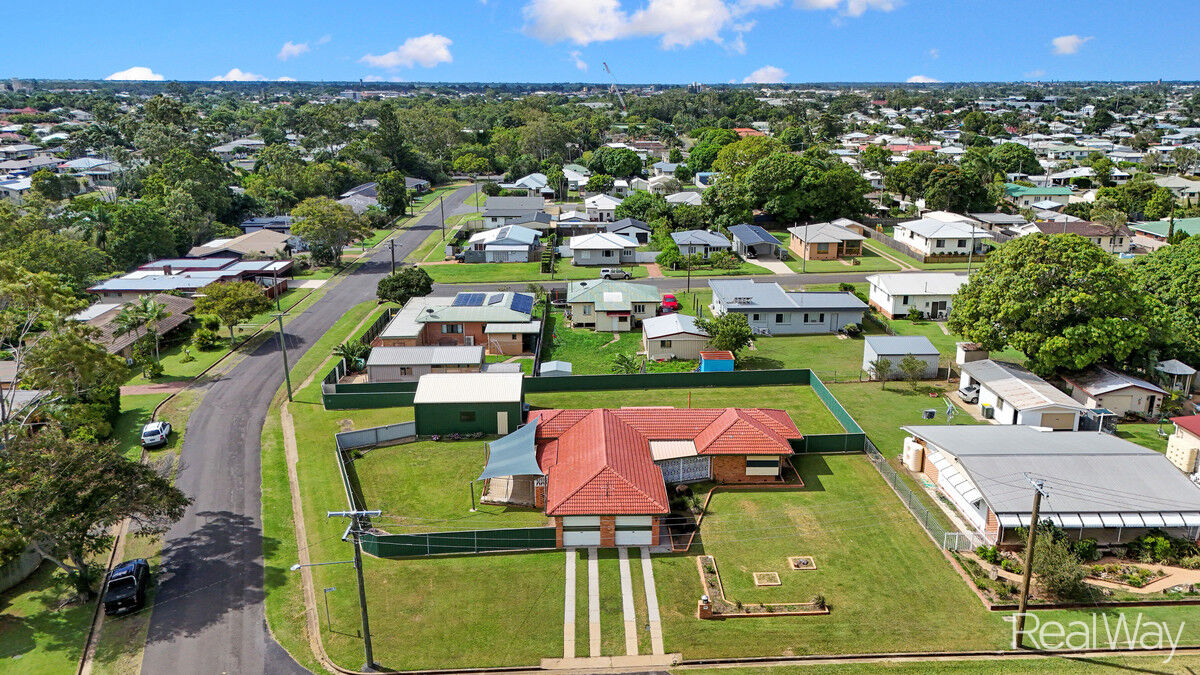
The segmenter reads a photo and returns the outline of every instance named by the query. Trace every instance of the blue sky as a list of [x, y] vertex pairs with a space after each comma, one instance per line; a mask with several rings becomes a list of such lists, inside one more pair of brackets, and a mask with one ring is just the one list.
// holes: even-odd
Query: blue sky
[[22, 21], [4, 47], [0, 76], [102, 78], [124, 72], [123, 79], [210, 80], [221, 76], [231, 79], [583, 82], [608, 82], [601, 63], [607, 61], [620, 82], [722, 82], [903, 81], [920, 78], [943, 81], [1198, 79], [1194, 51], [1181, 32], [1200, 23], [1200, 2], [1185, 0], [1142, 2], [1104, 0], [610, 0], [269, 1], [147, 2], [71, 3], [36, 21]]

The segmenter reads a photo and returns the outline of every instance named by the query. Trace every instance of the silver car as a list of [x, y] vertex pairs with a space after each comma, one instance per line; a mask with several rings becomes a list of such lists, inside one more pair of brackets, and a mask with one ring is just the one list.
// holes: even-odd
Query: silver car
[[143, 447], [152, 447], [166, 444], [172, 428], [169, 422], [161, 421], [153, 421], [146, 424], [143, 428], [141, 434], [141, 443]]

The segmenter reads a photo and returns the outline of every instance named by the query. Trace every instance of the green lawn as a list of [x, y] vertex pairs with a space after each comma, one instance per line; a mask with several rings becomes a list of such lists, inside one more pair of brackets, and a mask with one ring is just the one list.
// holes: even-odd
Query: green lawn
[[439, 228], [430, 231], [421, 245], [405, 258], [410, 262], [431, 262], [445, 260], [445, 246], [453, 241], [457, 232], [465, 223], [482, 219], [478, 212], [446, 217], [446, 228], [443, 235], [443, 230]]
[[[423, 266], [436, 283], [484, 283], [573, 280], [600, 278], [600, 267], [577, 267], [570, 264], [568, 260], [558, 260], [556, 272], [552, 275], [540, 272], [540, 262], [518, 263], [471, 263], [428, 265]], [[647, 276], [645, 268], [640, 265], [625, 265], [624, 269], [632, 274], [635, 279]]]
[[689, 388], [649, 390], [616, 390], [573, 392], [532, 393], [526, 395], [527, 403], [536, 408], [617, 408], [631, 406], [673, 406], [679, 408], [761, 407], [782, 409], [789, 414], [802, 434], [843, 433], [843, 429], [810, 387], [803, 385], [777, 386]]
[[[561, 312], [554, 312], [551, 319], [553, 323], [550, 327], [551, 340], [543, 347], [542, 362], [558, 360], [571, 362], [574, 375], [609, 374], [613, 372], [612, 366], [613, 358], [618, 354], [635, 355], [642, 347], [642, 335], [640, 331], [619, 333], [617, 341], [612, 343], [613, 334], [608, 332], [598, 332], [588, 328], [573, 328], [566, 325]], [[646, 364], [647, 372], [683, 372], [695, 370], [697, 361], [681, 361], [657, 362], [651, 361]]]
[[331, 278], [337, 271], [330, 267], [318, 267], [316, 268], [310, 268], [302, 272], [293, 274], [292, 278], [296, 280], [322, 280]]
[[[868, 675], [879, 673], [900, 675], [919, 674], [942, 675], [1041, 675], [1048, 673], [1067, 675], [1110, 672], [1173, 673], [1193, 673], [1200, 669], [1200, 657], [1189, 655], [1175, 655], [1167, 665], [1162, 655], [1155, 654], [1146, 656], [1118, 657], [1054, 657], [1046, 658], [978, 660], [974, 659], [900, 662], [844, 663], [806, 663], [802, 665], [777, 667], [745, 668], [736, 671], [741, 674], [800, 675]], [[728, 675], [728, 669], [690, 669], [691, 675]]]
[[[885, 321], [897, 335], [926, 336], [939, 351], [943, 364], [952, 363], [956, 355], [956, 343], [964, 339], [948, 331], [947, 323], [928, 320], [912, 321], [905, 319], [890, 319]], [[1023, 364], [1026, 359], [1022, 353], [1014, 349], [1006, 349], [1002, 351], [991, 353], [990, 358], [997, 360]], [[946, 333], [942, 329], [943, 325], [947, 327]]]
[[1161, 428], [1165, 436], [1160, 436], [1158, 432], [1159, 427], [1158, 423], [1135, 423], [1125, 424], [1117, 424], [1116, 436], [1161, 453], [1166, 453], [1168, 436], [1174, 433], [1175, 427], [1172, 423], [1164, 423]]
[[[195, 328], [181, 327], [178, 332], [171, 335], [170, 344], [165, 344], [160, 347], [160, 362], [163, 367], [163, 373], [159, 377], [147, 379], [139, 372], [135, 372], [125, 384], [130, 385], [184, 381], [192, 379], [198, 375], [228, 353], [228, 331], [224, 328], [218, 330], [220, 346], [207, 350], [199, 350], [191, 344], [190, 337]], [[188, 354], [191, 358], [190, 362], [183, 360]]]
[[47, 561], [36, 572], [23, 582], [0, 594], [0, 673], [22, 674], [75, 672], [90, 625], [94, 604], [66, 603], [75, 596], [74, 588], [65, 575]]
[[[533, 368], [533, 361], [532, 357], [516, 357], [515, 361], [520, 367], [522, 372], [527, 375], [531, 375]], [[515, 357], [506, 355], [486, 355], [485, 359], [487, 363], [497, 363], [506, 362]]]
[[[899, 270], [900, 266], [885, 258], [869, 248], [864, 248], [862, 255], [855, 258], [849, 258], [841, 260], [812, 260], [806, 261], [793, 257], [786, 261], [789, 268], [798, 273], [814, 273], [837, 272], [849, 273], [854, 272], [874, 272]], [[859, 264], [853, 264], [850, 260], [857, 260]]]
[[[858, 379], [862, 363], [864, 344], [864, 338], [843, 338], [833, 334], [757, 337], [754, 341], [754, 348], [742, 351], [737, 368], [742, 369], [810, 368], [824, 380], [831, 381], [851, 379]], [[865, 328], [870, 332], [876, 330], [872, 324]]]
[[[691, 277], [696, 278], [747, 275], [771, 275], [771, 271], [765, 268], [747, 261], [741, 261], [738, 267], [731, 269], [702, 268], [692, 270]], [[667, 268], [661, 268], [663, 276], [671, 278], [682, 277], [686, 278], [689, 273], [682, 269], [674, 270]]]
[[[476, 513], [470, 513], [472, 503], [468, 483], [478, 477], [484, 466], [485, 439], [456, 441], [422, 441], [373, 449], [353, 464], [366, 503], [370, 509], [380, 509], [394, 517], [383, 520], [412, 526], [382, 526], [393, 532], [438, 531], [444, 529], [526, 527], [546, 526], [548, 520], [541, 511], [476, 503]], [[412, 418], [411, 409], [404, 409], [408, 414], [401, 414], [396, 421]], [[475, 485], [477, 501], [483, 484]]]
[[864, 240], [865, 249], [875, 251], [876, 253], [883, 252], [908, 264], [919, 269], [934, 271], [948, 271], [972, 269], [977, 269], [985, 256], [978, 256], [970, 265], [966, 262], [940, 263], [928, 263], [918, 262], [915, 258], [872, 240]]

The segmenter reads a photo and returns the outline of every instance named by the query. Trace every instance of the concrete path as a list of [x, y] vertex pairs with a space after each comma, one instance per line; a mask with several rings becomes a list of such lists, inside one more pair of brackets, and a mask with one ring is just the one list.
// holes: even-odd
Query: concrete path
[[796, 273], [782, 261], [777, 260], [755, 259], [752, 263], [765, 268], [777, 275], [795, 275]]
[[641, 547], [642, 566], [652, 647], [652, 654], [657, 655], [664, 655], [664, 648], [662, 627], [649, 548]]
[[589, 651], [591, 657], [601, 657], [601, 637], [599, 593], [598, 550], [592, 546], [588, 551], [588, 580], [589, 624]]
[[576, 574], [577, 558], [576, 549], [569, 547], [566, 551], [566, 566], [565, 570], [566, 576], [565, 589], [563, 647], [563, 659], [575, 659], [575, 627], [576, 605]]
[[306, 280], [293, 281], [289, 282], [289, 288], [294, 289], [316, 289], [321, 287], [326, 283], [327, 279], [304, 279]]
[[634, 656], [638, 654], [637, 626], [634, 605], [633, 592], [630, 567], [627, 547], [622, 547], [618, 549], [620, 575], [620, 583], [622, 595], [622, 604], [626, 649], [626, 655]]

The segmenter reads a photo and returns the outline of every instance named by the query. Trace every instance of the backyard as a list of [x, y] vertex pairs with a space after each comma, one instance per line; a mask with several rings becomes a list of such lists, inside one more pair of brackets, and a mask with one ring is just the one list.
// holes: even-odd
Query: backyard
[[[595, 331], [588, 328], [573, 328], [566, 325], [562, 312], [554, 311], [551, 315], [551, 324], [548, 328], [550, 337], [542, 352], [542, 361], [566, 361], [572, 363], [574, 375], [609, 374], [613, 372], [613, 360], [616, 355], [623, 354], [633, 357], [642, 349], [642, 332], [638, 331], [618, 333], [615, 342], [612, 333]], [[678, 372], [695, 370], [696, 361], [679, 361], [659, 362], [651, 361], [646, 364], [647, 372]]]
[[792, 254], [786, 262], [787, 266], [797, 273], [854, 272], [878, 272], [899, 270], [900, 266], [869, 248], [864, 248], [861, 256], [841, 259], [827, 260], [803, 260]]

